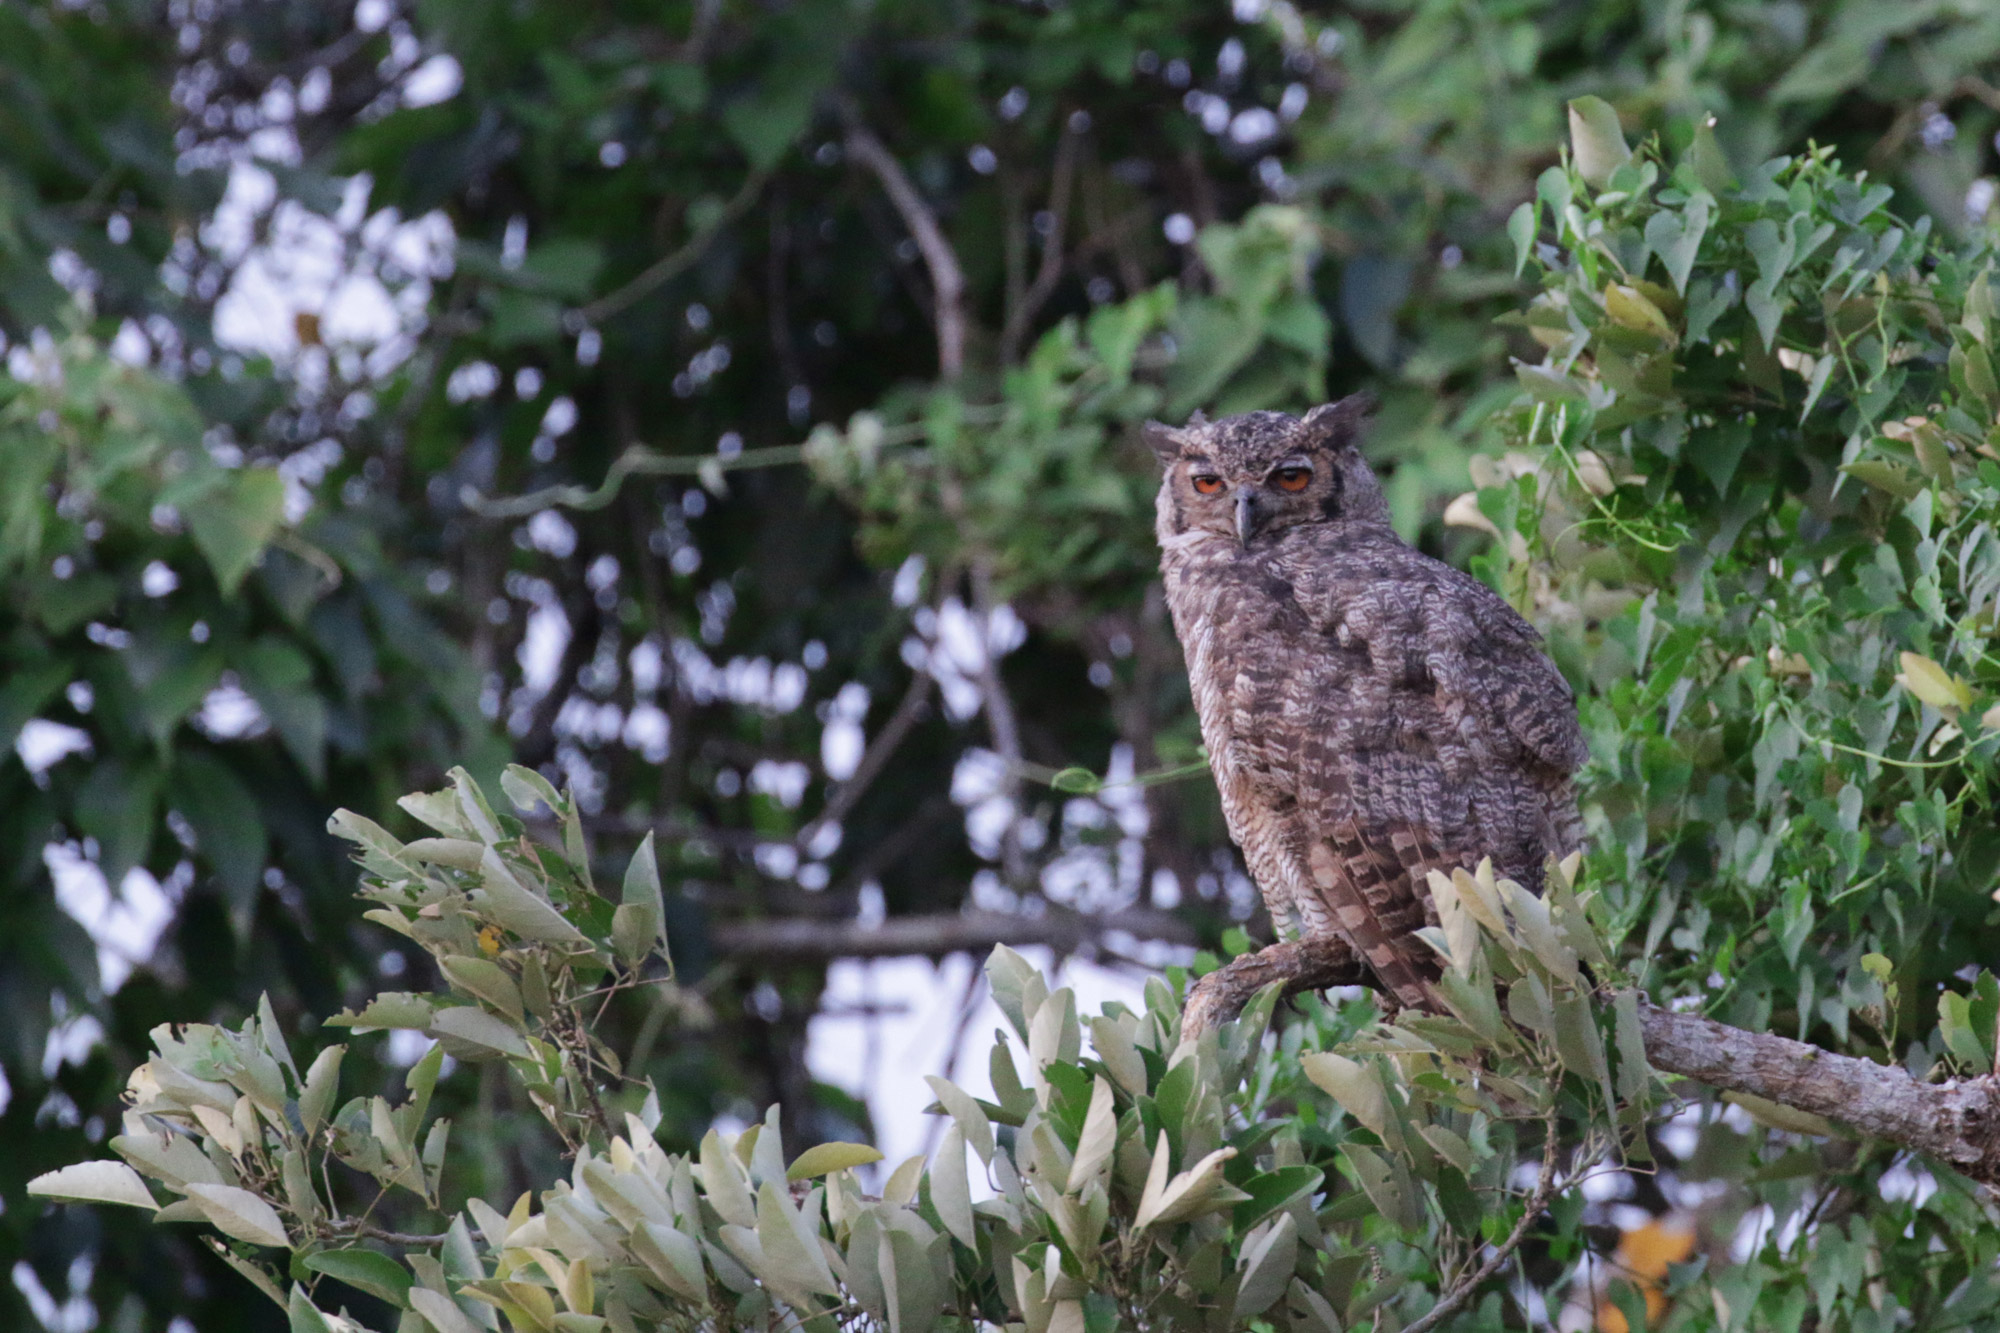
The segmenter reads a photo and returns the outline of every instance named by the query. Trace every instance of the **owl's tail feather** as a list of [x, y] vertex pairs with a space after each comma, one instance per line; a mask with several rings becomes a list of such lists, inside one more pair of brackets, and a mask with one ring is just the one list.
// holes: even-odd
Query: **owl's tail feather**
[[1437, 847], [1423, 829], [1408, 825], [1367, 827], [1350, 817], [1327, 829], [1310, 849], [1310, 881], [1339, 931], [1370, 966], [1378, 982], [1400, 1004], [1435, 1013], [1443, 1008], [1432, 986], [1440, 971], [1435, 953], [1415, 935], [1431, 920], [1427, 883], [1429, 870], [1450, 871], [1460, 863]]

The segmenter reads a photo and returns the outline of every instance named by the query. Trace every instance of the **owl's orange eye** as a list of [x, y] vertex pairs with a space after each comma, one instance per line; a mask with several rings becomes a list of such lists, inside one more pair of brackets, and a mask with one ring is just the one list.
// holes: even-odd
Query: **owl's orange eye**
[[1211, 495], [1219, 493], [1225, 488], [1221, 477], [1211, 474], [1198, 474], [1191, 478], [1192, 484], [1199, 493], [1206, 495]]
[[1274, 475], [1277, 485], [1282, 489], [1289, 492], [1299, 492], [1304, 490], [1310, 482], [1312, 475], [1310, 468], [1298, 467], [1289, 467], [1278, 470]]

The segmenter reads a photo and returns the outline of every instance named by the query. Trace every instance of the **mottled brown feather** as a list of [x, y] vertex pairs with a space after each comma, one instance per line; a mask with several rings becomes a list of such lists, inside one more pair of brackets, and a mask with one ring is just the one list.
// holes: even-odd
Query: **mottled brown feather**
[[[1390, 528], [1379, 485], [1354, 446], [1360, 413], [1343, 403], [1299, 419], [1262, 412], [1148, 432], [1166, 470], [1157, 510], [1163, 574], [1226, 819], [1279, 929], [1342, 937], [1369, 963], [1381, 985], [1404, 1004], [1433, 1006], [1434, 954], [1413, 935], [1433, 919], [1426, 874], [1492, 859], [1499, 873], [1538, 888], [1546, 858], [1576, 849], [1582, 835], [1569, 780], [1587, 756], [1571, 692], [1529, 625], [1485, 585], [1410, 548]], [[1277, 468], [1311, 469], [1310, 486], [1296, 494], [1272, 484]], [[1226, 482], [1219, 494], [1203, 495], [1189, 481], [1194, 470]], [[1238, 495], [1247, 495], [1253, 531], [1245, 543]]]

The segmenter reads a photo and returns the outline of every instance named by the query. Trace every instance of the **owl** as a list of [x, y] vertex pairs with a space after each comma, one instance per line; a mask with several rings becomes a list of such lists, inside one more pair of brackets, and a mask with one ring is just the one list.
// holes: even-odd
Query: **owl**
[[1368, 964], [1381, 988], [1402, 1004], [1435, 1010], [1436, 957], [1414, 933], [1437, 919], [1426, 888], [1428, 871], [1472, 868], [1489, 856], [1499, 874], [1539, 890], [1546, 858], [1577, 849], [1582, 831], [1570, 780], [1587, 756], [1571, 690], [1528, 623], [1480, 581], [1415, 551], [1394, 533], [1380, 485], [1356, 446], [1369, 401], [1354, 396], [1297, 417], [1264, 411], [1145, 432], [1165, 470], [1157, 501], [1157, 530], [1166, 592], [1226, 821], [1279, 931], [1341, 938]]

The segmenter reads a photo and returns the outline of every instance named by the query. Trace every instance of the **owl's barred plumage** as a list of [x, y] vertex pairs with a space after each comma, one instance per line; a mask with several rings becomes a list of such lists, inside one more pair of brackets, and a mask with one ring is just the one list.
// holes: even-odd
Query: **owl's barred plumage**
[[1436, 919], [1425, 880], [1430, 869], [1471, 868], [1490, 855], [1498, 873], [1538, 889], [1546, 859], [1576, 850], [1582, 833], [1569, 779], [1587, 757], [1571, 691], [1529, 624], [1484, 584], [1411, 548], [1393, 532], [1379, 484], [1356, 447], [1368, 400], [1352, 397], [1297, 418], [1271, 411], [1147, 430], [1165, 470], [1156, 510], [1164, 580], [1226, 820], [1279, 930], [1343, 937], [1397, 1001], [1431, 1009], [1437, 959], [1414, 933]]

